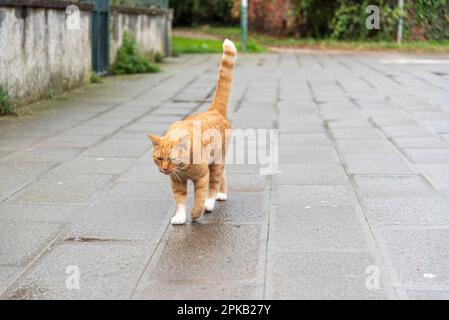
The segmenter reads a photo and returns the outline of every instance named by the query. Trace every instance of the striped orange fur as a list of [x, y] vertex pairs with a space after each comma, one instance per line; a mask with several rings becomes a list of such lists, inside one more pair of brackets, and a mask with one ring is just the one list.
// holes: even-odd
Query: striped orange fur
[[[170, 126], [164, 136], [148, 135], [154, 145], [153, 152], [153, 159], [160, 171], [170, 177], [173, 194], [177, 205], [177, 211], [171, 222], [175, 224], [185, 224], [186, 216], [187, 183], [189, 179], [194, 182], [195, 196], [194, 205], [191, 212], [192, 221], [199, 219], [205, 210], [210, 211], [214, 208], [215, 200], [226, 200], [227, 194], [226, 176], [224, 166], [224, 162], [227, 145], [226, 133], [231, 129], [231, 124], [227, 117], [227, 109], [230, 99], [233, 71], [237, 56], [237, 51], [232, 41], [226, 39], [223, 44], [223, 55], [221, 60], [218, 79], [213, 100], [208, 111], [197, 114], [175, 122]], [[213, 157], [205, 158], [201, 151], [214, 140], [219, 146], [212, 151]], [[206, 136], [210, 132], [217, 132], [218, 136], [213, 139]], [[195, 148], [196, 138], [199, 134], [200, 149]]]

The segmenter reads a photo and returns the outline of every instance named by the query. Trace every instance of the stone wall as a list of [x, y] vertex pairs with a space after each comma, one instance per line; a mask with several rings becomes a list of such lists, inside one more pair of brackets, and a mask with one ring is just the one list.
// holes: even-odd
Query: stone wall
[[13, 5], [8, 6], [0, 1], [0, 85], [6, 87], [14, 100], [24, 103], [47, 97], [51, 94], [56, 94], [65, 90], [79, 86], [87, 82], [91, 71], [91, 5], [81, 5], [79, 29], [70, 30], [66, 29], [66, 20], [68, 16], [65, 11], [67, 4], [60, 7], [54, 3], [41, 1], [39, 7], [34, 0], [34, 6], [30, 5], [33, 1], [18, 1]]
[[[77, 1], [41, 0], [0, 0], [0, 85], [7, 88], [11, 97], [20, 104], [35, 101], [87, 83], [92, 71], [92, 15], [93, 5]], [[172, 11], [168, 10], [128, 8], [111, 6], [109, 23], [110, 63], [113, 64], [117, 49], [121, 45], [124, 32], [128, 32], [135, 37], [142, 51], [149, 54], [160, 52], [167, 55], [171, 54], [171, 29]], [[66, 26], [69, 15], [65, 12], [69, 4], [76, 4], [80, 10], [79, 28], [74, 29]]]
[[171, 10], [143, 9], [120, 7], [112, 6], [110, 13], [110, 63], [114, 62], [117, 50], [123, 42], [123, 35], [126, 31], [135, 38], [139, 45], [143, 53], [149, 54], [153, 54], [157, 52], [167, 55], [171, 55], [171, 26], [172, 14]]

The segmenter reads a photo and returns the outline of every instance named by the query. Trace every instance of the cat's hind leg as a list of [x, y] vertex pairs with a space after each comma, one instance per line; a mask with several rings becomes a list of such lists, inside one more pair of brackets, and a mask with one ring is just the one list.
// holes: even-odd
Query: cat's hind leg
[[187, 180], [180, 180], [174, 177], [171, 177], [171, 184], [173, 193], [175, 200], [177, 206], [175, 215], [172, 217], [171, 222], [173, 224], [184, 224], [186, 220], [186, 211], [187, 189]]
[[215, 203], [222, 179], [224, 170], [224, 165], [222, 164], [213, 164], [209, 165], [209, 189], [207, 198], [205, 204], [205, 210], [208, 211], [212, 211], [215, 205]]
[[227, 200], [227, 179], [226, 172], [227, 171], [223, 170], [220, 187], [216, 197], [216, 200], [220, 201], [224, 201]]

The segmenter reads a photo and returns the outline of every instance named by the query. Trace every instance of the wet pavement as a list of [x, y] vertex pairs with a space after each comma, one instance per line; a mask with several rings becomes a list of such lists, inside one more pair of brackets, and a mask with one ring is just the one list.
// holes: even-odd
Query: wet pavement
[[145, 133], [162, 133], [171, 122], [193, 112], [206, 109], [214, 90], [219, 55], [192, 55], [170, 60], [160, 74], [111, 78], [103, 83], [74, 90], [64, 98], [40, 103], [22, 118], [0, 118], [0, 294], [2, 299], [91, 299], [95, 298], [142, 299], [217, 299], [221, 298], [260, 299], [333, 298], [340, 299], [449, 298], [449, 57], [388, 53], [338, 53], [321, 51], [240, 56], [236, 73], [230, 113], [235, 128], [279, 129], [279, 172], [273, 175], [260, 175], [260, 165], [228, 165], [229, 200], [219, 204], [198, 223], [175, 226], [169, 224], [174, 207], [167, 178], [158, 173], [151, 159], [151, 145]]

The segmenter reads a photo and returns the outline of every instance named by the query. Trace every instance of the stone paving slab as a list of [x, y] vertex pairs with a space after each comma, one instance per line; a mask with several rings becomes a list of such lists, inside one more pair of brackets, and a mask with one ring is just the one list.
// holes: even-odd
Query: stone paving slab
[[[260, 226], [252, 225], [216, 224], [217, 223], [205, 224], [201, 223], [179, 228], [174, 228], [162, 251], [158, 262], [152, 270], [147, 270], [140, 285], [136, 290], [137, 297], [166, 298], [165, 287], [169, 290], [174, 285], [178, 284], [178, 296], [191, 296], [191, 290], [203, 291], [208, 289], [210, 296], [215, 296], [215, 292], [221, 293], [221, 287], [241, 288], [240, 282], [249, 282], [254, 285], [258, 275], [257, 263], [259, 251], [259, 246], [264, 245], [259, 240]], [[153, 279], [157, 279], [159, 283], [155, 284]]]
[[41, 175], [53, 167], [56, 163], [48, 162], [21, 162], [23, 161], [11, 162], [6, 161], [4, 162], [0, 162], [0, 173], [1, 177], [0, 192], [0, 201], [2, 201], [22, 188], [32, 182]]
[[[143, 269], [153, 247], [146, 243], [77, 243], [67, 242], [57, 246], [41, 261], [36, 264], [17, 286], [13, 286], [5, 295], [5, 299], [127, 299], [132, 292], [134, 285]], [[79, 267], [80, 277], [79, 289], [68, 290], [66, 286], [67, 272], [69, 266]]]
[[393, 154], [345, 154], [344, 158], [348, 172], [352, 174], [412, 174], [417, 172], [415, 168], [401, 155], [398, 152]]
[[276, 204], [293, 203], [310, 206], [335, 206], [352, 205], [357, 202], [355, 194], [353, 190], [350, 186], [340, 185], [278, 185], [274, 187], [272, 203]]
[[61, 230], [61, 226], [53, 223], [31, 222], [22, 222], [8, 222], [0, 224], [0, 242], [1, 246], [0, 257], [0, 265], [14, 265], [16, 266], [23, 265], [30, 261], [46, 247]]
[[8, 202], [15, 203], [28, 203], [51, 204], [86, 204], [107, 182], [111, 180], [111, 176], [105, 175], [82, 175], [66, 173], [53, 172], [38, 180], [33, 183], [26, 188], [14, 195]]
[[434, 187], [439, 190], [443, 189], [449, 189], [449, 164], [421, 164], [416, 166], [431, 183]]
[[[292, 251], [296, 252], [319, 251], [362, 250], [368, 249], [370, 245], [365, 238], [363, 230], [359, 221], [359, 214], [355, 207], [343, 206], [311, 206], [307, 205], [303, 206], [290, 204], [291, 205], [278, 205], [272, 208], [271, 215], [271, 222], [270, 241], [275, 251]], [[339, 220], [338, 225], [329, 224], [330, 220]], [[297, 240], [297, 234], [301, 234], [301, 239]]]
[[383, 197], [362, 197], [361, 200], [365, 210], [365, 214], [371, 225], [376, 226], [421, 226], [444, 225], [449, 225], [449, 203], [443, 197], [437, 196], [422, 197], [422, 195], [417, 195], [413, 197], [401, 197], [393, 198], [386, 195]]
[[281, 145], [279, 148], [279, 162], [282, 164], [294, 163], [299, 164], [338, 164], [339, 160], [338, 156], [334, 148], [329, 146], [305, 147], [291, 146], [285, 147]]
[[354, 175], [354, 181], [356, 189], [362, 196], [373, 197], [387, 197], [391, 198], [400, 197], [411, 197], [430, 196], [435, 194], [434, 191], [428, 183], [421, 176], [415, 175]]
[[[20, 118], [0, 117], [0, 299], [113, 299], [194, 299], [265, 299], [269, 298], [340, 299], [446, 299], [449, 293], [447, 262], [448, 249], [449, 176], [447, 168], [449, 98], [445, 78], [432, 73], [433, 68], [449, 72], [446, 65], [413, 64], [399, 65], [384, 60], [433, 58], [429, 56], [388, 53], [339, 53], [293, 52], [285, 53], [240, 56], [229, 111], [235, 129], [279, 129], [279, 172], [273, 175], [261, 175], [262, 164], [227, 164], [229, 201], [219, 203], [197, 223], [188, 222], [182, 226], [170, 226], [170, 219], [175, 207], [167, 177], [159, 173], [152, 161], [151, 146], [146, 133], [162, 134], [171, 123], [190, 113], [207, 109], [214, 89], [219, 55], [189, 55], [167, 60], [162, 73], [107, 78], [102, 84], [83, 87], [69, 92], [67, 100], [55, 100], [37, 105], [31, 114]], [[68, 265], [80, 268], [80, 290], [70, 290], [66, 287]], [[379, 288], [372, 288], [369, 281], [378, 272]], [[255, 143], [247, 143], [249, 149], [257, 150]]]
[[239, 192], [230, 196], [226, 202], [220, 202], [216, 204], [216, 209], [211, 213], [207, 213], [205, 216], [205, 223], [222, 223], [245, 224], [265, 224], [269, 210], [269, 200], [266, 192]]
[[432, 288], [439, 288], [443, 287], [447, 289], [449, 284], [449, 267], [447, 263], [448, 255], [446, 248], [447, 239], [449, 235], [447, 228], [431, 228], [433, 227], [419, 229], [411, 227], [404, 229], [382, 229], [376, 230], [376, 236], [380, 241], [381, 246], [389, 251], [386, 257], [388, 266], [392, 271], [392, 280], [395, 285], [404, 286], [414, 286]]
[[100, 239], [101, 241], [114, 240], [141, 240], [157, 242], [171, 215], [175, 209], [174, 203], [168, 201], [158, 200], [137, 201], [139, 200], [122, 200], [118, 203], [114, 202], [107, 202], [99, 201], [86, 209], [84, 213], [65, 230], [63, 235], [64, 239], [71, 238], [94, 239]]
[[31, 204], [2, 203], [0, 206], [0, 221], [3, 222], [11, 221], [16, 222], [45, 222], [59, 224], [65, 224], [74, 221], [85, 208], [84, 206], [74, 205], [76, 206], [62, 205], [53, 205]]
[[140, 139], [118, 138], [111, 138], [106, 141], [95, 146], [83, 152], [82, 156], [93, 157], [115, 157], [136, 158], [140, 157], [142, 154], [150, 148], [149, 140], [145, 138]]
[[449, 144], [440, 139], [439, 139], [435, 137], [430, 137], [432, 138], [397, 138], [393, 139], [394, 143], [400, 148], [403, 149], [407, 148], [408, 149], [414, 148], [419, 149], [424, 149], [428, 148], [430, 149], [434, 149], [438, 148], [445, 149], [449, 148]]
[[286, 252], [274, 254], [268, 267], [269, 277], [267, 280], [267, 298], [272, 299], [385, 299], [388, 297], [383, 288], [385, 284], [381, 282], [379, 289], [369, 289], [365, 286], [366, 276], [365, 271], [368, 266], [372, 265], [376, 265], [376, 261], [370, 253], [362, 252], [354, 252], [332, 253], [325, 252], [317, 253], [298, 253]]
[[78, 148], [88, 148], [94, 145], [99, 142], [103, 138], [100, 136], [91, 136], [73, 135], [61, 134], [47, 140], [40, 145], [56, 148], [55, 147]]
[[344, 169], [341, 165], [333, 164], [282, 164], [278, 167], [280, 172], [273, 177], [273, 182], [276, 184], [288, 184], [295, 185], [299, 184], [316, 185], [322, 184], [326, 185], [331, 184], [344, 184], [349, 183], [349, 180]]
[[389, 142], [385, 140], [355, 140], [350, 139], [346, 140], [336, 140], [337, 147], [339, 152], [344, 155], [349, 154], [387, 154], [396, 153], [397, 149]]
[[403, 291], [403, 295], [404, 299], [413, 300], [448, 300], [449, 298], [449, 291], [447, 290], [424, 290], [414, 289], [408, 290], [407, 289]]
[[25, 151], [18, 154], [15, 154], [3, 160], [10, 162], [15, 163], [19, 161], [30, 161], [53, 162], [64, 162], [69, 160], [75, 157], [84, 150], [80, 148], [58, 147], [40, 147], [38, 148], [30, 148]]
[[449, 164], [449, 149], [403, 149], [403, 151], [408, 158], [409, 158], [412, 163], [444, 163]]
[[76, 174], [96, 174], [117, 175], [122, 173], [128, 169], [134, 162], [132, 159], [126, 158], [118, 158], [108, 157], [104, 158], [100, 157], [96, 158], [86, 157], [79, 157], [67, 162], [55, 169], [55, 172], [64, 172]]

